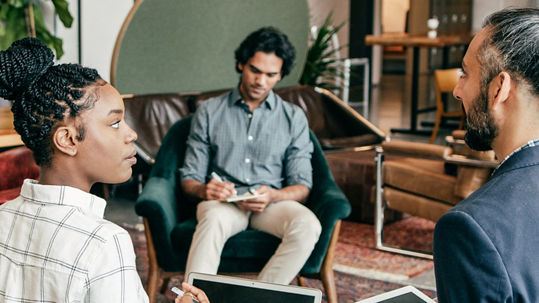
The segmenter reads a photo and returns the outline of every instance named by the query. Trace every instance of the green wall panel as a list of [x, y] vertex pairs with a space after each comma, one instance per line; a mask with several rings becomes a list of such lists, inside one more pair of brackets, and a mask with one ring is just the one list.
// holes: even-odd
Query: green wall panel
[[286, 34], [294, 45], [297, 52], [297, 57], [293, 71], [279, 83], [279, 87], [297, 85], [305, 60], [308, 41], [309, 16], [307, 0], [144, 0], [135, 13], [125, 33], [119, 52], [116, 73], [116, 86], [121, 93], [147, 94], [154, 93], [197, 91], [206, 91], [234, 87], [238, 83], [239, 75], [235, 70], [234, 51], [245, 37], [251, 32], [263, 26], [274, 26]]

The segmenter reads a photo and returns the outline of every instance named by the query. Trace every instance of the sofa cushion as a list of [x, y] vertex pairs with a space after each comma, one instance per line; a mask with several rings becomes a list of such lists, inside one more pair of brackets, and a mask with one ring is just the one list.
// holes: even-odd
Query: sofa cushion
[[431, 220], [436, 222], [439, 218], [453, 207], [453, 205], [448, 204], [435, 200], [411, 194], [401, 190], [389, 187], [385, 187], [383, 191], [383, 198], [390, 209], [399, 211]]
[[455, 176], [445, 175], [444, 161], [426, 159], [410, 158], [404, 158], [399, 161], [388, 161], [383, 163], [383, 173], [384, 183], [392, 187], [405, 191], [415, 193], [433, 199], [446, 202], [454, 206], [463, 199], [455, 195], [454, 191], [456, 180]]

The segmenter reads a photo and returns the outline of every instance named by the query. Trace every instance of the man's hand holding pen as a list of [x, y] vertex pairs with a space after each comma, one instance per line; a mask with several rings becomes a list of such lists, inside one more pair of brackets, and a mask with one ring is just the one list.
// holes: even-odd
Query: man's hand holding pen
[[233, 183], [224, 181], [223, 179], [214, 172], [211, 175], [212, 177], [210, 181], [206, 184], [205, 189], [205, 200], [224, 200], [237, 194], [236, 193], [235, 187]]

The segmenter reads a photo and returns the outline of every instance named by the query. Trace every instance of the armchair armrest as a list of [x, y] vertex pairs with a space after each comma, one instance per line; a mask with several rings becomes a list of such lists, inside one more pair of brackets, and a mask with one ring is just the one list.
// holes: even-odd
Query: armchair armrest
[[415, 156], [419, 157], [421, 156], [433, 158], [443, 159], [447, 157], [452, 153], [452, 149], [450, 147], [444, 146], [425, 143], [404, 141], [387, 141], [382, 143], [381, 148], [382, 150], [376, 152], [388, 152], [392, 153], [405, 154], [408, 156]]
[[490, 160], [484, 160], [468, 158], [464, 156], [460, 155], [453, 154], [445, 157], [444, 156], [444, 160], [448, 163], [455, 164], [461, 166], [469, 166], [483, 168], [495, 168], [500, 164], [496, 161]]
[[154, 176], [148, 180], [142, 192], [135, 203], [135, 210], [137, 214], [146, 218], [148, 222], [158, 263], [163, 268], [169, 268], [175, 263], [173, 259], [177, 256], [173, 248], [170, 236], [173, 229], [177, 222], [176, 199], [174, 189], [174, 178], [170, 179]]
[[138, 198], [135, 205], [135, 210], [137, 214], [146, 218], [147, 218], [150, 223], [154, 222], [156, 224], [161, 225], [163, 230], [169, 234], [172, 229], [176, 224], [177, 220], [176, 202], [174, 180], [154, 176], [148, 180], [142, 192]]
[[331, 224], [339, 220], [346, 218], [351, 213], [351, 206], [344, 194], [337, 188], [326, 188], [324, 191], [309, 199], [309, 203], [306, 205], [318, 218], [322, 225], [327, 222]]

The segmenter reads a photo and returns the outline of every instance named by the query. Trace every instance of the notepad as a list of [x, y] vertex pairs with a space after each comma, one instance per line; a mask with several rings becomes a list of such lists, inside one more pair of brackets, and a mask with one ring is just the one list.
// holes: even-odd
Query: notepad
[[264, 196], [264, 194], [254, 194], [247, 192], [246, 193], [239, 195], [233, 196], [223, 201], [228, 202], [233, 202], [245, 200], [255, 199]]

